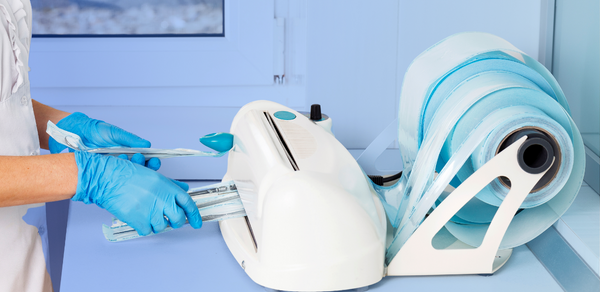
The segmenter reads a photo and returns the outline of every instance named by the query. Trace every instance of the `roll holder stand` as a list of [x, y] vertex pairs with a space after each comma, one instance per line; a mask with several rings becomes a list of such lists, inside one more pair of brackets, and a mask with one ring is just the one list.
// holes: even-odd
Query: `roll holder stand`
[[[387, 267], [387, 276], [418, 275], [484, 274], [492, 274], [505, 264], [512, 253], [512, 249], [498, 250], [501, 242], [513, 218], [524, 200], [538, 182], [550, 168], [554, 162], [554, 153], [550, 153], [548, 159], [552, 159], [551, 164], [546, 163], [541, 171], [537, 173], [532, 173], [524, 170], [521, 166], [523, 159], [519, 162], [520, 149], [527, 140], [527, 136], [523, 136], [499, 153], [473, 174], [449, 195], [422, 223], [402, 247]], [[453, 244], [443, 249], [437, 249], [433, 247], [433, 238], [450, 219], [481, 190], [498, 177], [505, 177], [510, 180], [511, 186], [509, 191], [492, 220], [480, 246], [475, 248], [467, 245], [458, 240]], [[391, 141], [387, 141], [394, 137], [393, 127], [389, 126], [364, 152], [358, 160], [363, 168], [374, 169], [374, 161]]]
[[[499, 250], [500, 243], [514, 216], [524, 200], [549, 167], [539, 173], [533, 174], [522, 169], [517, 158], [520, 147], [525, 143], [528, 136], [524, 136], [498, 154], [473, 174], [458, 187], [429, 215], [398, 252], [387, 267], [387, 275], [393, 276], [408, 275], [484, 274], [492, 274], [505, 264], [512, 253], [512, 249]], [[507, 177], [511, 183], [511, 188], [492, 220], [481, 245], [475, 248], [458, 248], [455, 244], [445, 249], [437, 249], [433, 247], [432, 240], [442, 227], [470, 200], [493, 180], [502, 176]]]

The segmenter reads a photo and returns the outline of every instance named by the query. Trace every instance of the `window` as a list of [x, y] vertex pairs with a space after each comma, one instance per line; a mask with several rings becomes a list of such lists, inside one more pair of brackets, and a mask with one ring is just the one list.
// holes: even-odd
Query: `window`
[[32, 88], [79, 88], [186, 86], [216, 86], [269, 85], [273, 83], [273, 48], [274, 2], [269, 0], [257, 1], [226, 0], [223, 4], [223, 37], [145, 37], [141, 38], [121, 37], [97, 38], [91, 37], [61, 38], [42, 36], [32, 39], [30, 60]]
[[32, 0], [33, 14], [33, 35], [38, 36], [144, 36], [155, 35], [166, 36], [170, 35], [205, 36], [223, 36], [223, 0], [167, 0], [163, 1], [121, 0]]

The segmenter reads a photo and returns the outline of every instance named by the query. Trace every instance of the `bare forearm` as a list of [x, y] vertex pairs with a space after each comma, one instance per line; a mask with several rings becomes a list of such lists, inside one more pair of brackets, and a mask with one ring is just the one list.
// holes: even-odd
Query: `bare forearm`
[[48, 149], [48, 140], [49, 136], [46, 132], [47, 122], [49, 120], [56, 124], [63, 118], [69, 115], [70, 113], [59, 110], [43, 104], [36, 101], [32, 99], [32, 103], [39, 137], [40, 147], [44, 149]]
[[73, 153], [60, 154], [36, 156], [0, 156], [0, 207], [37, 203], [55, 201], [70, 198], [76, 193], [78, 170]]

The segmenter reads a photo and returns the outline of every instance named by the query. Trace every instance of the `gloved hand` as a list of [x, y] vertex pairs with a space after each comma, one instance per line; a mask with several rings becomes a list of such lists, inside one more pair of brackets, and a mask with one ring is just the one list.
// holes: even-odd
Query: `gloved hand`
[[[135, 229], [141, 235], [146, 235], [164, 230], [169, 224], [174, 228], [178, 228], [184, 225], [187, 217], [191, 226], [196, 229], [202, 227], [202, 220], [194, 202], [186, 192], [189, 187], [184, 183], [171, 180], [152, 170], [123, 159], [80, 151], [74, 151], [75, 158], [78, 169], [78, 181], [76, 193], [73, 197], [72, 201], [81, 201], [87, 204], [93, 203], [107, 210], [119, 219]], [[164, 217], [170, 218], [168, 222]]]
[[[98, 148], [120, 146], [131, 147], [148, 148], [152, 145], [150, 142], [122, 129], [100, 120], [92, 119], [80, 112], [76, 112], [60, 120], [56, 125], [62, 129], [71, 132], [80, 136], [85, 145], [94, 148]], [[142, 165], [146, 165], [149, 168], [156, 170], [162, 165], [158, 158], [152, 158], [146, 162], [144, 156], [140, 154], [137, 154], [132, 157], [132, 161]], [[49, 149], [51, 153], [59, 153], [67, 147], [57, 142], [51, 136], [49, 139]], [[71, 148], [69, 152], [74, 152]]]

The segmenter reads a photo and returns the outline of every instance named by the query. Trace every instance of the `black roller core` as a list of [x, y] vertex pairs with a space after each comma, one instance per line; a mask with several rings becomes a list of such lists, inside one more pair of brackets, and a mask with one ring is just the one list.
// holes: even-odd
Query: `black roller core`
[[537, 174], [543, 172], [549, 168], [553, 161], [554, 153], [552, 147], [548, 141], [544, 139], [535, 137], [537, 138], [529, 138], [520, 146], [518, 153], [518, 162], [522, 169], [531, 174]]
[[[517, 156], [518, 162], [521, 168], [525, 171], [532, 174], [537, 174], [543, 172], [550, 167], [548, 171], [538, 182], [534, 187], [532, 193], [546, 186], [555, 176], [560, 164], [560, 150], [555, 140], [545, 133], [539, 130], [529, 128], [516, 131], [503, 141], [499, 148], [499, 152], [503, 150], [524, 136], [527, 136], [527, 140], [520, 146]], [[504, 184], [510, 187], [510, 181], [502, 176], [501, 180]], [[552, 164], [554, 157], [556, 157], [556, 162]]]

